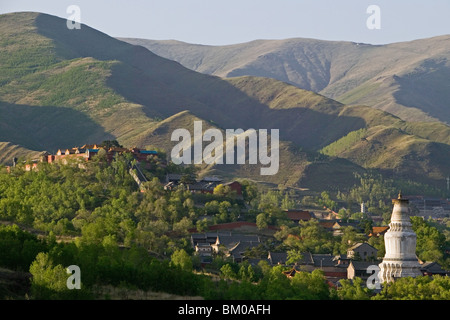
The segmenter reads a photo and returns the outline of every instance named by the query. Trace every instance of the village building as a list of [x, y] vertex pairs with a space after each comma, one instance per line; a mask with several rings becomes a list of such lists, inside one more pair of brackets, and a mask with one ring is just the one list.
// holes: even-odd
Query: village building
[[166, 175], [166, 179], [164, 187], [165, 190], [174, 190], [182, 184], [185, 188], [193, 193], [207, 193], [212, 194], [215, 187], [222, 183], [222, 179], [215, 177], [204, 177], [200, 179], [192, 180], [194, 181], [183, 182], [183, 174], [172, 174], [170, 173]]
[[369, 244], [367, 243], [358, 243], [351, 247], [347, 250], [347, 255], [349, 259], [358, 260], [369, 261], [373, 261], [377, 259], [377, 256], [378, 250]]
[[410, 206], [418, 211], [416, 216], [421, 216], [426, 218], [431, 217], [435, 219], [446, 217], [450, 214], [450, 201], [447, 199], [434, 198], [425, 196], [409, 196], [406, 197], [409, 201]]
[[313, 254], [312, 256], [314, 263], [314, 269], [319, 269], [323, 271], [326, 278], [329, 282], [336, 285], [339, 280], [347, 278], [347, 269], [348, 265], [340, 262], [339, 257], [334, 256], [330, 254]]
[[338, 265], [344, 265], [348, 266], [350, 264], [351, 260], [351, 258], [346, 254], [339, 254], [334, 257], [334, 261], [336, 261]]
[[339, 236], [343, 234], [343, 229], [347, 227], [351, 227], [355, 229], [357, 233], [358, 231], [360, 234], [363, 230], [360, 227], [358, 221], [351, 221], [349, 222], [345, 221], [338, 219], [340, 220], [320, 220], [319, 223], [324, 229], [330, 232], [335, 236]]
[[79, 159], [85, 161], [93, 160], [94, 156], [98, 155], [100, 150], [105, 150], [106, 160], [111, 163], [117, 155], [128, 154], [132, 154], [134, 158], [139, 162], [147, 161], [149, 156], [153, 157], [158, 155], [158, 152], [154, 150], [145, 150], [135, 147], [131, 148], [113, 147], [105, 148], [96, 144], [88, 145], [86, 144], [82, 146], [64, 149], [59, 149], [54, 155], [47, 152], [44, 153], [37, 159], [32, 160], [32, 164], [25, 164], [25, 170], [29, 171], [36, 168], [39, 162], [53, 163], [58, 162], [65, 164], [69, 163], [69, 161]]
[[251, 235], [227, 232], [215, 233], [193, 234], [191, 236], [191, 243], [198, 256], [203, 257], [221, 253], [226, 257], [230, 257], [233, 262], [242, 262], [245, 258], [245, 251], [261, 244], [260, 238], [256, 235]]
[[367, 261], [350, 261], [350, 263], [347, 269], [347, 278], [352, 280], [356, 277], [360, 278], [365, 282], [372, 274], [371, 272], [367, 272], [369, 271], [371, 266], [378, 267], [376, 266], [378, 265], [373, 262]]
[[247, 250], [259, 245], [261, 242], [259, 236], [255, 235], [238, 234], [234, 234], [230, 232], [229, 234], [222, 234], [218, 235], [215, 243], [211, 245], [212, 248], [215, 253], [223, 252], [226, 257], [231, 257], [234, 262], [242, 262], [244, 258], [244, 252]]
[[233, 191], [235, 192], [236, 196], [238, 199], [242, 199], [243, 198], [242, 187], [241, 183], [240, 183], [237, 181], [232, 181], [228, 182], [223, 184], [223, 185], [228, 187]]
[[421, 265], [421, 271], [423, 275], [427, 275], [430, 276], [434, 275], [449, 276], [450, 274], [450, 273], [448, 270], [444, 270], [437, 262], [426, 262]]
[[389, 230], [389, 226], [376, 226], [371, 228], [373, 229], [372, 230], [368, 237], [378, 237], [383, 235]]
[[334, 231], [334, 226], [336, 223], [336, 221], [332, 220], [320, 220], [319, 223], [319, 225], [327, 231], [332, 232]]
[[357, 231], [355, 232], [362, 233], [363, 231], [359, 225], [359, 221], [345, 221], [340, 220], [336, 221], [332, 228], [333, 230], [333, 235], [335, 236], [339, 236], [343, 234], [343, 229], [349, 227], [351, 227]]
[[293, 268], [286, 271], [283, 271], [283, 274], [287, 277], [291, 279], [292, 278], [300, 271], [298, 270], [294, 267]]
[[271, 266], [280, 265], [287, 265], [288, 256], [287, 252], [270, 252], [269, 250], [268, 255], [268, 261]]
[[213, 176], [207, 176], [202, 178], [187, 182], [182, 182], [183, 174], [166, 174], [166, 180], [164, 186], [164, 190], [174, 190], [183, 184], [183, 187], [193, 193], [208, 194], [213, 194], [216, 187], [221, 184], [224, 186], [228, 186], [234, 192], [237, 199], [242, 199], [242, 185], [237, 181], [232, 181], [223, 183], [223, 179]]
[[308, 211], [300, 210], [285, 210], [287, 217], [288, 218], [293, 222], [296, 224], [299, 224], [301, 220], [302, 221], [308, 221], [315, 217], [314, 214]]

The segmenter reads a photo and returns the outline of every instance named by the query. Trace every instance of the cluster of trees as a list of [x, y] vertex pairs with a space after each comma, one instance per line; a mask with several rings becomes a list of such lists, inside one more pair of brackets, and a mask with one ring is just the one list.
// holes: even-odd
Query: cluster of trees
[[[181, 186], [173, 191], [165, 191], [158, 177], [174, 171], [182, 174], [187, 179], [195, 177], [195, 169], [191, 167], [184, 168], [170, 163], [166, 166], [158, 165], [160, 159], [153, 159], [149, 169], [145, 171], [149, 181], [143, 184], [144, 193], [139, 192], [137, 185], [129, 173], [129, 164], [133, 161], [125, 156], [118, 156], [109, 164], [100, 154], [96, 160], [81, 164], [74, 162], [67, 165], [39, 163], [38, 170], [27, 172], [19, 168], [12, 168], [11, 173], [0, 172], [0, 220], [12, 222], [41, 231], [47, 234], [51, 232], [57, 236], [70, 238], [82, 236], [83, 240], [92, 243], [101, 243], [106, 236], [114, 236], [117, 242], [125, 246], [138, 245], [157, 254], [169, 256], [173, 251], [182, 248], [188, 249], [189, 245], [186, 237], [188, 230], [195, 227], [200, 231], [205, 231], [209, 225], [235, 221], [244, 213], [248, 221], [258, 222], [261, 228], [271, 224], [290, 223], [283, 214], [282, 208], [292, 207], [293, 203], [288, 193], [274, 191], [260, 192], [254, 183], [243, 181], [243, 200], [238, 199], [228, 186], [218, 185], [212, 194], [201, 195], [193, 194]], [[252, 208], [246, 213], [245, 202]]]
[[395, 188], [392, 180], [387, 180], [378, 174], [368, 174], [360, 175], [356, 174], [357, 178], [359, 178], [359, 184], [350, 189], [348, 193], [342, 193], [338, 192], [337, 199], [352, 203], [353, 202], [359, 204], [363, 202], [367, 204], [368, 207], [383, 207], [386, 200], [394, 197], [399, 190]]
[[[282, 273], [283, 267], [271, 267], [263, 263], [255, 267], [245, 263], [238, 265], [225, 260], [214, 261], [222, 277], [221, 281], [213, 281], [210, 277], [191, 272], [198, 265], [187, 236], [189, 229], [195, 227], [200, 231], [206, 231], [209, 224], [234, 221], [245, 212], [248, 221], [255, 221], [260, 229], [270, 225], [280, 225], [280, 231], [274, 236], [280, 245], [277, 249], [289, 251], [289, 258], [295, 260], [302, 252], [344, 254], [348, 247], [367, 238], [351, 227], [345, 228], [341, 236], [334, 237], [314, 219], [296, 226], [289, 221], [282, 210], [295, 208], [294, 194], [282, 190], [261, 192], [253, 182], [242, 181], [244, 200], [238, 200], [231, 190], [223, 186], [217, 187], [212, 195], [195, 195], [181, 187], [173, 191], [164, 190], [158, 177], [164, 175], [167, 170], [179, 170], [188, 180], [196, 174], [191, 168], [174, 168], [155, 165], [161, 160], [154, 159], [154, 167], [147, 171], [149, 182], [144, 184], [145, 192], [141, 193], [128, 171], [130, 159], [118, 156], [110, 165], [101, 157], [82, 166], [76, 163], [65, 165], [41, 163], [37, 171], [26, 172], [17, 168], [8, 173], [0, 171], [0, 220], [20, 224], [0, 227], [0, 265], [14, 270], [31, 271], [32, 277], [31, 297], [47, 299], [68, 298], [96, 298], [99, 288], [106, 285], [123, 286], [133, 289], [161, 291], [184, 295], [198, 295], [211, 299], [341, 299], [360, 297], [372, 297], [373, 293], [355, 283], [346, 283], [339, 290], [331, 289], [320, 271], [300, 273], [290, 280]], [[443, 233], [423, 219], [413, 219], [413, 226], [418, 236], [418, 254], [421, 259], [442, 262], [445, 258], [442, 250], [448, 240]], [[82, 271], [82, 290], [67, 290], [66, 266], [77, 264]], [[372, 238], [368, 241], [383, 253], [384, 247], [383, 238]], [[324, 204], [333, 204], [330, 195], [324, 192], [320, 197]], [[25, 227], [45, 234], [43, 238], [22, 230]], [[393, 289], [385, 289], [383, 297], [394, 297]], [[446, 282], [435, 283], [431, 279], [429, 286], [444, 286]], [[56, 242], [57, 237], [65, 237], [68, 242]], [[261, 255], [261, 248], [249, 254]], [[374, 190], [366, 182], [364, 189]], [[244, 203], [248, 210], [244, 212]]]
[[[330, 290], [321, 271], [316, 271], [310, 274], [305, 272], [297, 275], [291, 280], [283, 274], [284, 268], [280, 266], [272, 268], [265, 262], [254, 268], [247, 264], [238, 265], [221, 260], [222, 279], [214, 282], [209, 276], [191, 273], [194, 264], [191, 257], [183, 248], [174, 251], [170, 259], [160, 260], [153, 257], [142, 247], [136, 246], [121, 250], [113, 236], [105, 237], [101, 243], [92, 243], [84, 241], [82, 237], [73, 242], [65, 243], [56, 243], [54, 235], [43, 240], [15, 226], [0, 226], [0, 243], [3, 243], [1, 265], [18, 270], [29, 270], [32, 275], [31, 298], [40, 299], [83, 299], [104, 298], [96, 296], [103, 286], [111, 285], [143, 290], [161, 291], [174, 294], [202, 296], [207, 299], [329, 299], [335, 297]], [[68, 274], [65, 267], [75, 263], [81, 269], [81, 290], [68, 290], [67, 285]], [[14, 239], [8, 243], [7, 239]]]
[[[125, 249], [120, 249], [113, 236], [105, 237], [101, 243], [85, 242], [82, 237], [73, 242], [65, 243], [56, 243], [54, 235], [43, 240], [15, 226], [0, 226], [0, 244], [2, 244], [2, 258], [0, 265], [17, 270], [29, 270], [32, 275], [31, 298], [38, 299], [85, 299], [104, 298], [97, 295], [103, 286], [119, 286], [134, 289], [158, 291], [176, 294], [201, 296], [207, 299], [276, 299], [295, 298], [326, 299], [330, 297], [328, 286], [321, 272], [310, 274], [304, 273], [291, 282], [282, 272], [284, 268], [278, 267], [272, 269], [266, 264], [254, 269], [247, 264], [240, 266], [222, 261], [223, 279], [215, 282], [209, 276], [192, 273], [193, 264], [192, 257], [183, 249], [175, 250], [169, 259], [161, 260], [151, 256], [143, 247], [135, 246]], [[81, 290], [68, 290], [67, 285], [68, 276], [66, 267], [75, 263], [81, 269]], [[239, 267], [236, 277], [232, 274], [235, 267]], [[237, 279], [241, 281], [231, 281], [227, 279]]]
[[353, 226], [343, 227], [341, 235], [334, 235], [319, 224], [319, 220], [314, 219], [307, 221], [300, 221], [299, 226], [293, 227], [283, 227], [274, 235], [276, 239], [282, 242], [281, 248], [293, 255], [306, 252], [322, 254], [333, 254], [335, 255], [347, 253], [347, 249], [357, 243], [362, 242], [367, 240], [367, 236], [358, 232]]
[[423, 261], [436, 261], [445, 269], [450, 269], [450, 258], [445, 253], [445, 248], [448, 248], [450, 244], [450, 238], [445, 234], [432, 225], [432, 222], [424, 220], [420, 217], [411, 217], [412, 227], [417, 236], [416, 249], [417, 256]]
[[[209, 220], [209, 224], [215, 224], [236, 221], [241, 215], [245, 215], [245, 220], [252, 222], [256, 222], [258, 228], [263, 229], [270, 225], [290, 225], [291, 221], [286, 216], [284, 210], [292, 209], [296, 207], [296, 203], [294, 199], [294, 195], [292, 191], [278, 190], [260, 190], [256, 183], [246, 180], [241, 181], [243, 197], [243, 200], [236, 199], [236, 195], [228, 186], [218, 185], [214, 190], [213, 194], [195, 195], [192, 197], [197, 203], [200, 199], [204, 204], [204, 214], [212, 216], [214, 218]], [[202, 220], [197, 223], [201, 225], [196, 228], [201, 231], [206, 230], [200, 227], [208, 225]], [[248, 205], [245, 208], [244, 204]]]
[[[292, 224], [290, 220], [287, 217], [284, 211], [287, 210], [294, 209], [297, 203], [294, 199], [294, 194], [292, 191], [288, 191], [281, 189], [283, 190], [269, 190], [256, 192], [252, 199], [249, 212], [253, 213], [254, 218], [258, 228], [261, 229], [267, 228], [268, 225], [282, 226], [285, 225], [287, 226]], [[250, 186], [249, 188], [254, 188], [254, 186]]]
[[[41, 240], [35, 235], [21, 230], [16, 224], [12, 226], [0, 226], [0, 243], [2, 252], [0, 266], [20, 271], [30, 271], [32, 278], [30, 296], [35, 299], [88, 299], [96, 297], [96, 292], [104, 286], [123, 286], [134, 289], [150, 290], [185, 295], [199, 295], [209, 291], [203, 286], [215, 286], [209, 278], [193, 274], [190, 269], [172, 263], [168, 260], [161, 260], [151, 256], [146, 249], [140, 246], [135, 246], [125, 249], [121, 249], [114, 237], [110, 236], [105, 237], [100, 244], [87, 241], [81, 237], [72, 242], [57, 242], [55, 237], [51, 235]], [[66, 270], [68, 266], [76, 264], [81, 269], [81, 290], [68, 290], [67, 285], [68, 274]]]
[[390, 199], [396, 198], [400, 190], [404, 194], [418, 194], [437, 197], [445, 197], [445, 194], [441, 190], [419, 182], [406, 180], [400, 178], [394, 179], [388, 179], [377, 173], [367, 173], [360, 175], [355, 173], [356, 178], [359, 180], [359, 183], [346, 192], [337, 191], [336, 200], [346, 203], [349, 209], [355, 205], [358, 206], [363, 202], [366, 204], [369, 212], [382, 216], [385, 224], [389, 222], [391, 211], [391, 206]]
[[375, 295], [372, 299], [377, 300], [450, 300], [450, 277], [436, 275], [431, 277], [427, 276], [421, 276], [414, 278], [402, 278], [398, 279], [394, 282], [384, 286], [379, 294]]
[[[113, 236], [106, 236], [101, 243], [93, 243], [85, 240], [81, 237], [72, 242], [57, 242], [53, 235], [41, 239], [30, 233], [22, 230], [16, 225], [11, 226], [0, 226], [0, 241], [2, 253], [0, 265], [16, 270], [29, 270], [32, 276], [30, 297], [36, 299], [101, 299], [106, 297], [99, 296], [105, 286], [123, 287], [130, 290], [159, 291], [175, 294], [201, 296], [207, 299], [335, 299], [441, 299], [448, 300], [450, 281], [448, 277], [437, 276], [400, 279], [391, 284], [383, 286], [381, 292], [377, 294], [366, 288], [363, 282], [357, 277], [355, 281], [341, 280], [339, 289], [330, 286], [321, 270], [316, 270], [311, 273], [298, 271], [293, 278], [288, 278], [283, 272], [289, 269], [282, 266], [271, 267], [264, 261], [253, 267], [247, 263], [239, 264], [228, 262], [224, 260], [219, 261], [222, 280], [214, 281], [208, 275], [192, 273], [195, 261], [184, 249], [178, 249], [173, 252], [170, 259], [161, 260], [151, 256], [143, 247], [134, 245], [128, 248], [121, 249]], [[81, 268], [81, 290], [68, 290], [67, 285], [68, 274], [65, 267], [75, 264]]]
[[340, 281], [341, 286], [336, 292], [337, 297], [342, 300], [449, 300], [450, 296], [450, 278], [447, 276], [433, 275], [435, 276], [421, 276], [414, 278], [400, 278], [393, 282], [387, 284], [383, 284], [381, 291], [375, 294], [372, 290], [368, 289], [360, 278], [355, 278], [353, 281], [345, 279]]
[[119, 156], [110, 164], [100, 157], [94, 161], [85, 163], [81, 167], [76, 163], [65, 165], [40, 163], [37, 171], [26, 172], [18, 167], [9, 174], [5, 172], [0, 173], [0, 220], [13, 222], [45, 232], [67, 237], [82, 236], [83, 240], [90, 243], [101, 243], [105, 237], [114, 236], [117, 242], [126, 246], [138, 245], [156, 253], [169, 255], [174, 250], [188, 246], [186, 239], [170, 237], [170, 233], [186, 235], [189, 229], [194, 227], [200, 217], [206, 214], [214, 215], [217, 222], [223, 222], [236, 219], [240, 211], [240, 204], [226, 194], [214, 194], [205, 208], [196, 207], [194, 197], [189, 191], [179, 188], [174, 191], [165, 191], [157, 176], [150, 176], [150, 181], [144, 183], [145, 193], [139, 192], [137, 185], [129, 173], [129, 159]]

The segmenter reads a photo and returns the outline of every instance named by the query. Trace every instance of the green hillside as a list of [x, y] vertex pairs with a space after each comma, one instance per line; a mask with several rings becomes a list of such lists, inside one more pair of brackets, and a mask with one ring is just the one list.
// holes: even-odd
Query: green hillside
[[[280, 129], [280, 170], [276, 176], [261, 176], [257, 165], [227, 165], [203, 166], [202, 174], [215, 173], [230, 177], [246, 177], [267, 182], [318, 189], [353, 184], [353, 172], [365, 171], [362, 167], [395, 170], [406, 162], [389, 160], [387, 155], [396, 153], [409, 159], [408, 166], [414, 168], [413, 173], [432, 183], [442, 175], [449, 174], [446, 162], [449, 132], [449, 126], [436, 123], [430, 124], [406, 122], [388, 113], [364, 106], [348, 106], [319, 94], [299, 88], [291, 84], [268, 78], [243, 76], [225, 79], [192, 71], [173, 61], [161, 57], [142, 47], [120, 41], [85, 25], [79, 30], [67, 30], [66, 20], [45, 14], [27, 12], [0, 15], [0, 140], [5, 143], [2, 148], [1, 163], [7, 163], [11, 157], [11, 144], [21, 150], [56, 152], [57, 149], [114, 139], [127, 146], [155, 146], [165, 150], [169, 155], [174, 143], [170, 141], [171, 132], [179, 128], [192, 129], [194, 120], [203, 121], [204, 128], [233, 129]], [[358, 144], [343, 143], [354, 131], [363, 130], [369, 141], [382, 127], [386, 129], [386, 139], [377, 139], [390, 150], [383, 159], [380, 154], [367, 152], [363, 159], [357, 156]], [[399, 132], [410, 140], [407, 148], [395, 143], [393, 132]], [[423, 152], [423, 159], [416, 163], [413, 154]]]

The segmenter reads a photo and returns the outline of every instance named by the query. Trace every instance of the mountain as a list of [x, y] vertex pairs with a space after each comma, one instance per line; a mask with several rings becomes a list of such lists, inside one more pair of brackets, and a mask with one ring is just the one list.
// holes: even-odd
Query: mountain
[[307, 90], [311, 90], [346, 104], [362, 104], [386, 111], [408, 121], [439, 121], [450, 124], [450, 108], [448, 104], [450, 97], [450, 34], [427, 39], [383, 45], [371, 45], [362, 43], [327, 41], [309, 39], [259, 40], [241, 44], [222, 46], [210, 46], [191, 44], [175, 41], [161, 41], [125, 38], [120, 39], [133, 44], [142, 45], [157, 54], [180, 63], [193, 70], [222, 77], [233, 77], [247, 75], [274, 78]]
[[37, 151], [32, 151], [17, 145], [14, 145], [8, 142], [0, 142], [0, 163], [5, 163], [8, 165], [12, 165], [13, 163], [13, 158], [17, 158], [18, 159], [22, 157], [26, 157], [37, 158], [41, 155], [41, 152]]
[[[153, 146], [165, 149], [168, 155], [176, 143], [170, 140], [173, 131], [182, 128], [192, 133], [194, 121], [202, 121], [203, 129], [214, 128], [223, 132], [227, 129], [280, 129], [280, 164], [278, 174], [271, 176], [261, 176], [259, 172], [260, 165], [202, 165], [202, 174], [217, 173], [230, 178], [241, 177], [277, 184], [309, 188], [320, 191], [325, 189], [334, 190], [351, 187], [355, 183], [354, 172], [363, 172], [367, 169], [394, 171], [399, 175], [433, 184], [439, 184], [444, 176], [450, 174], [446, 161], [450, 148], [450, 128], [442, 123], [407, 122], [389, 113], [361, 105], [350, 106], [285, 82], [265, 77], [246, 76], [223, 78], [190, 70], [179, 63], [157, 55], [144, 47], [124, 42], [84, 25], [80, 29], [68, 30], [65, 19], [39, 13], [26, 12], [0, 15], [0, 150], [2, 163], [9, 163], [13, 155], [30, 151], [33, 156], [44, 150], [54, 152], [58, 149], [115, 139], [125, 146]], [[349, 148], [346, 143], [355, 135], [366, 140], [367, 144], [356, 143]], [[398, 161], [381, 161], [395, 152]], [[373, 155], [368, 151], [377, 150]]]

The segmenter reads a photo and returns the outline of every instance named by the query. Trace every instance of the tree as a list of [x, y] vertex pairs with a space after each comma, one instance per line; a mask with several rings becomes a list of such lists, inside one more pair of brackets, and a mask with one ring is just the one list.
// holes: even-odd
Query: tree
[[185, 217], [184, 217], [179, 221], [174, 223], [173, 226], [173, 230], [182, 234], [188, 234], [189, 232], [188, 230], [192, 228], [193, 228], [193, 224], [191, 220], [189, 218]]
[[230, 264], [224, 264], [220, 269], [220, 271], [222, 275], [225, 279], [236, 279], [237, 277], [237, 276]]
[[208, 230], [208, 220], [205, 218], [201, 220], [197, 220], [195, 227], [196, 227], [198, 233], [199, 232], [204, 232]]
[[329, 299], [330, 295], [329, 288], [322, 270], [317, 269], [310, 273], [308, 272], [297, 272], [291, 281], [291, 285], [294, 291], [294, 296], [296, 299], [309, 300], [322, 300]]
[[295, 207], [295, 201], [291, 199], [288, 193], [285, 193], [283, 199], [281, 201], [281, 207], [283, 210], [287, 210], [294, 209]]
[[295, 264], [303, 260], [303, 254], [299, 251], [294, 249], [292, 250], [288, 250], [286, 264]]
[[420, 217], [411, 217], [412, 227], [417, 236], [417, 240], [416, 251], [419, 258], [424, 261], [433, 261], [440, 262], [444, 265], [443, 256], [444, 258], [443, 250], [446, 240], [444, 235], [436, 228], [431, 226], [428, 222], [424, 220]]
[[39, 240], [35, 235], [22, 230], [16, 225], [12, 225], [10, 226], [0, 226], [0, 265], [9, 268], [16, 270], [27, 271], [38, 253], [42, 251], [46, 251], [51, 244], [47, 242]]
[[30, 267], [30, 272], [32, 276], [31, 289], [33, 298], [38, 299], [55, 299], [60, 298], [63, 291], [68, 291], [67, 284], [67, 280], [68, 276], [66, 270], [63, 266], [59, 265], [54, 266], [48, 254], [40, 252], [36, 257]]
[[173, 265], [178, 266], [183, 270], [188, 271], [192, 271], [193, 265], [192, 259], [191, 258], [184, 249], [179, 249], [174, 252], [171, 257], [171, 261]]
[[427, 276], [420, 276], [415, 278], [409, 277], [400, 278], [383, 286], [382, 291], [373, 298], [375, 300], [450, 300], [450, 277], [446, 276], [435, 275], [431, 277]]
[[334, 240], [332, 235], [323, 228], [319, 223], [317, 219], [312, 219], [308, 221], [300, 221], [300, 237], [301, 241], [296, 241], [297, 249], [302, 252], [323, 253], [332, 253], [334, 244]]
[[359, 227], [363, 229], [365, 234], [368, 235], [372, 232], [373, 224], [373, 220], [366, 217], [365, 217], [360, 221], [359, 226]]
[[369, 300], [371, 296], [372, 291], [366, 287], [361, 278], [355, 277], [353, 281], [348, 279], [342, 279], [338, 281], [341, 285], [337, 292], [337, 296], [342, 300]]
[[346, 220], [350, 217], [351, 213], [349, 209], [347, 209], [341, 208], [338, 212], [338, 217], [341, 219]]
[[321, 197], [318, 202], [319, 204], [328, 208], [334, 211], [337, 207], [337, 203], [331, 199], [329, 194], [326, 190], [321, 193]]
[[242, 194], [245, 202], [250, 205], [252, 201], [258, 197], [258, 188], [256, 184], [256, 183], [247, 180], [243, 180], [241, 184], [242, 188]]
[[258, 229], [261, 230], [267, 228], [270, 222], [270, 219], [267, 214], [263, 213], [261, 213], [257, 215], [256, 220], [256, 224]]
[[381, 235], [377, 237], [375, 236], [373, 236], [368, 239], [368, 243], [374, 247], [378, 250], [377, 254], [378, 258], [381, 258], [385, 256], [385, 250], [384, 235]]
[[263, 295], [264, 299], [273, 300], [284, 300], [288, 298], [293, 297], [295, 292], [291, 286], [290, 280], [283, 274], [284, 268], [281, 266], [275, 266], [267, 273], [261, 281], [259, 285]]
[[119, 144], [120, 143], [116, 140], [104, 140], [100, 145], [100, 147], [102, 147], [108, 150], [109, 149], [115, 147], [117, 147], [122, 148], [123, 146]]
[[233, 190], [232, 190], [230, 186], [224, 186], [223, 184], [219, 184], [214, 188], [213, 193], [213, 194], [218, 196], [234, 198], [236, 196], [236, 192]]
[[103, 218], [99, 218], [94, 221], [94, 222], [87, 224], [82, 227], [82, 241], [84, 241], [90, 243], [101, 243], [104, 237], [108, 235], [107, 231], [105, 227], [105, 219]]
[[204, 203], [206, 204], [204, 206], [204, 207], [206, 214], [215, 214], [219, 212], [219, 201], [215, 200]]

